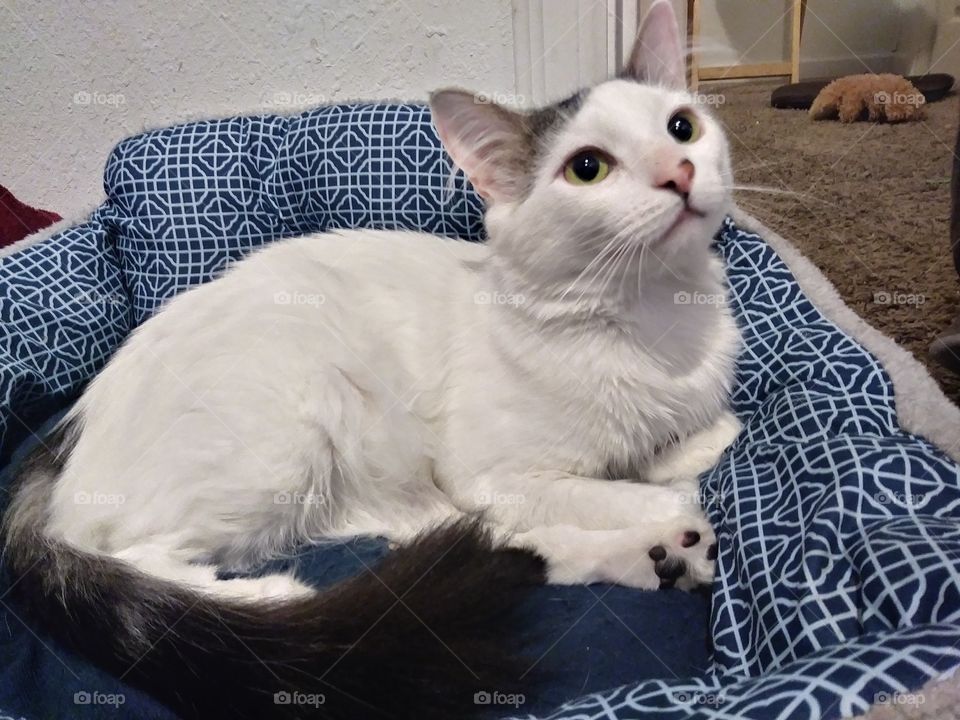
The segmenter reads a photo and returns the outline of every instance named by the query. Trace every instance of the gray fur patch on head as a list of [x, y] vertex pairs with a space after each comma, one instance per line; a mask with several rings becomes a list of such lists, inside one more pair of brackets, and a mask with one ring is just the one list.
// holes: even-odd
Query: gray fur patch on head
[[543, 156], [548, 153], [552, 140], [577, 113], [582, 107], [589, 93], [589, 89], [583, 89], [556, 103], [526, 113], [523, 117], [523, 127], [525, 135], [527, 155], [523, 160], [528, 178], [525, 189], [524, 198], [528, 195], [534, 183], [534, 175]]
[[556, 103], [530, 112], [527, 116], [527, 125], [530, 136], [540, 142], [548, 140], [550, 135], [560, 130], [569, 120], [573, 118], [582, 106], [590, 90], [581, 90]]

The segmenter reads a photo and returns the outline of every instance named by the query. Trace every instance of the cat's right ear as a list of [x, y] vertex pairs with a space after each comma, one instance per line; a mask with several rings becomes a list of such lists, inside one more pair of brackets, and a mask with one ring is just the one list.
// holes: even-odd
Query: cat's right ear
[[456, 165], [462, 169], [481, 196], [491, 201], [509, 201], [521, 197], [526, 181], [527, 165], [525, 161], [529, 152], [529, 142], [523, 115], [492, 102], [483, 96], [457, 89], [447, 89], [431, 93], [430, 104], [434, 124], [444, 146]]

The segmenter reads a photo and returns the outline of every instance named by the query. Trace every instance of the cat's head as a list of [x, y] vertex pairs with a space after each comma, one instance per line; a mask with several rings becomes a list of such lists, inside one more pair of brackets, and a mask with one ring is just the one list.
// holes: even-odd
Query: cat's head
[[434, 122], [449, 154], [488, 202], [486, 223], [492, 246], [534, 280], [542, 268], [561, 282], [574, 280], [602, 251], [608, 260], [619, 253], [623, 262], [632, 249], [636, 263], [644, 246], [644, 273], [682, 272], [700, 264], [730, 205], [732, 177], [727, 143], [719, 123], [686, 90], [685, 54], [674, 14], [668, 0], [658, 0], [645, 18], [627, 65], [620, 77], [585, 90], [558, 104], [531, 112], [513, 111], [462, 90], [442, 90], [430, 96]]

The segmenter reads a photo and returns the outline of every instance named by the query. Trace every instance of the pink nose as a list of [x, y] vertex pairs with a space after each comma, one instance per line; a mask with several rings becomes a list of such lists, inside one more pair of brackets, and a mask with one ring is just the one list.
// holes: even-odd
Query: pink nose
[[684, 159], [679, 165], [672, 169], [659, 173], [656, 179], [656, 185], [658, 188], [668, 190], [676, 193], [682, 197], [686, 198], [691, 191], [695, 172], [695, 167], [691, 161]]

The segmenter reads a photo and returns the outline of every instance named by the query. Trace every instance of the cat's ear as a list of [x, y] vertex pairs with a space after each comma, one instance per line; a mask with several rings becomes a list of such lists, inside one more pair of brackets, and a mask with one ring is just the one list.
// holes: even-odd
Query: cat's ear
[[430, 103], [434, 124], [445, 148], [457, 166], [461, 168], [481, 195], [493, 201], [507, 201], [520, 198], [525, 184], [528, 164], [526, 160], [530, 152], [528, 135], [525, 129], [524, 116], [490, 101], [486, 97], [457, 89], [447, 89], [431, 93]]
[[686, 65], [685, 54], [677, 21], [670, 0], [656, 0], [648, 12], [642, 23], [628, 62], [624, 70], [625, 75], [641, 82], [682, 90], [686, 88]]

